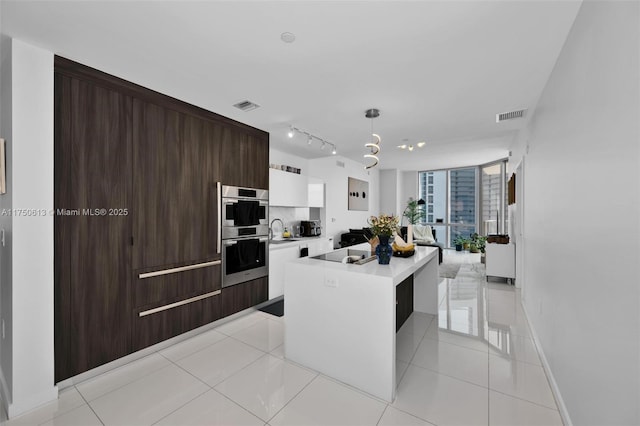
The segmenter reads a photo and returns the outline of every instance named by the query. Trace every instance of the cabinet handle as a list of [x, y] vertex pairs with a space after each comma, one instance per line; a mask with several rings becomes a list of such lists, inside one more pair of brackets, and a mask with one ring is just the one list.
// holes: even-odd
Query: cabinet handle
[[184, 305], [207, 298], [221, 294], [221, 290], [216, 290], [216, 291], [197, 296], [187, 299], [166, 305], [148, 310], [140, 312], [138, 317], [142, 317], [163, 311], [176, 307]]
[[221, 260], [212, 261], [196, 264], [179, 267], [139, 274], [139, 279], [143, 279], [153, 277], [186, 271], [196, 269], [213, 266], [221, 264]]
[[217, 254], [221, 253], [222, 223], [221, 219], [222, 213], [221, 186], [221, 182], [216, 182], [217, 202]]

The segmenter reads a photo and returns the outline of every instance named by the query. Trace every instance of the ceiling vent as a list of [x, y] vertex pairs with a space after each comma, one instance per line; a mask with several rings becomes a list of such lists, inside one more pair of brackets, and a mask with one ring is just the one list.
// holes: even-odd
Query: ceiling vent
[[522, 118], [524, 117], [527, 110], [525, 109], [521, 109], [523, 110], [516, 110], [514, 111], [497, 114], [496, 115], [496, 123], [502, 122], [503, 121]]
[[247, 112], [256, 109], [260, 107], [261, 106], [248, 100], [244, 100], [233, 105], [235, 107], [243, 111]]

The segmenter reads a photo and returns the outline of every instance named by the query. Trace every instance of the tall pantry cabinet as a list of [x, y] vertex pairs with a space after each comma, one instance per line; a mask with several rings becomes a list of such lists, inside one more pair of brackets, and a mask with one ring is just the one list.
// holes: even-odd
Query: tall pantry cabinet
[[[267, 280], [261, 279], [223, 289], [221, 285], [222, 266], [218, 230], [218, 183], [268, 189], [268, 134], [264, 132], [60, 57], [55, 57], [55, 109], [54, 206], [58, 214], [54, 218], [54, 288], [55, 381], [60, 381], [266, 300]], [[240, 164], [251, 173], [240, 174], [231, 164]], [[225, 297], [233, 303], [224, 304]]]

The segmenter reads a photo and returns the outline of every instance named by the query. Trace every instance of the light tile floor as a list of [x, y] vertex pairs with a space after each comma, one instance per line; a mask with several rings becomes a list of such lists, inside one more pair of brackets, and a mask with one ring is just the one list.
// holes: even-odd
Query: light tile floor
[[317, 425], [562, 425], [561, 420], [519, 301], [519, 291], [510, 285], [485, 281], [484, 270], [477, 255], [445, 251], [445, 262], [462, 264], [456, 279], [443, 279], [439, 286], [439, 314], [437, 318], [426, 314], [414, 313], [397, 334], [397, 399], [389, 404], [320, 374], [287, 361], [283, 350], [284, 320], [261, 312], [252, 313], [119, 368], [61, 391], [57, 401], [2, 424], [91, 425]]

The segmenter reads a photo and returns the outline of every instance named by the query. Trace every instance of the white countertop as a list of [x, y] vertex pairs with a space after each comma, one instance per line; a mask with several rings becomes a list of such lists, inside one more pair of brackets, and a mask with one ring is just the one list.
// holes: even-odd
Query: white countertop
[[[305, 265], [311, 268], [320, 268], [326, 272], [331, 271], [342, 271], [356, 274], [373, 275], [380, 277], [387, 277], [393, 279], [393, 283], [397, 285], [410, 275], [422, 267], [433, 258], [438, 256], [438, 248], [426, 246], [415, 246], [415, 255], [407, 258], [397, 257], [393, 257], [388, 265], [379, 265], [377, 259], [361, 265], [342, 263], [310, 258], [310, 257], [300, 258], [290, 262]], [[370, 245], [367, 243], [360, 244], [348, 247], [349, 249], [364, 250], [370, 250]]]
[[[270, 239], [269, 250], [276, 250], [285, 248], [290, 247], [294, 247], [297, 245], [310, 242], [318, 241], [326, 237], [323, 236], [317, 236], [313, 237], [298, 237], [290, 238], [295, 241], [290, 241], [272, 244]], [[280, 239], [276, 241], [284, 241], [289, 239]]]

